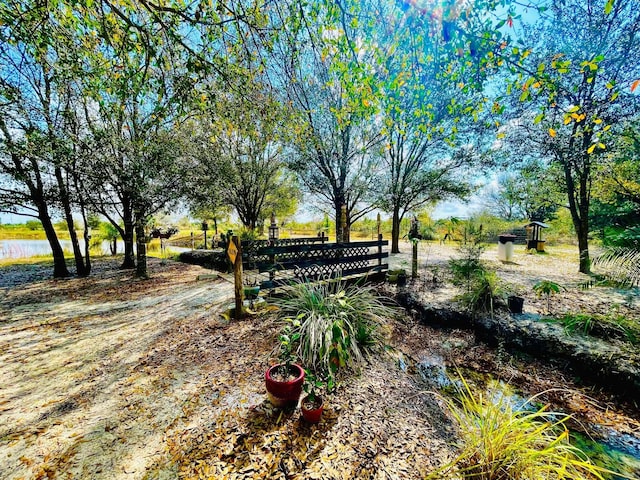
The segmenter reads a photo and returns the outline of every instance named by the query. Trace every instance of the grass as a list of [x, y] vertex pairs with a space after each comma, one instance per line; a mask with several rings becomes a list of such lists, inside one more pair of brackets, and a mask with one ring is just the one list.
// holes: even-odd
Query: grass
[[529, 409], [537, 397], [530, 398], [523, 406], [515, 407], [503, 387], [490, 389], [486, 394], [474, 392], [462, 376], [457, 398], [443, 399], [459, 430], [459, 453], [453, 460], [428, 476], [428, 479], [455, 478], [489, 480], [511, 480], [604, 479], [608, 471], [593, 464], [584, 452], [571, 443], [566, 423], [570, 416], [547, 411], [545, 407]]
[[296, 353], [305, 367], [321, 375], [328, 375], [344, 367], [355, 367], [364, 360], [368, 352], [381, 345], [383, 340], [383, 326], [387, 318], [395, 315], [395, 311], [387, 305], [375, 292], [372, 286], [345, 285], [340, 279], [313, 283], [303, 282], [295, 285], [285, 298], [279, 300], [277, 304], [283, 317], [291, 324], [293, 333], [299, 334], [299, 338]]
[[601, 337], [611, 336], [625, 340], [629, 343], [634, 344], [640, 343], [640, 325], [635, 321], [629, 319], [622, 315], [610, 314], [606, 315], [582, 313], [568, 313], [563, 316], [554, 320], [563, 325], [567, 334], [573, 334], [577, 333]]

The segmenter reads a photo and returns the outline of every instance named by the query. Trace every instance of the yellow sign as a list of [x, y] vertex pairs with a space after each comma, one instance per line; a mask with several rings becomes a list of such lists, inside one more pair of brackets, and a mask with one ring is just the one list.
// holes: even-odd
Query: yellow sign
[[238, 249], [233, 239], [231, 237], [229, 240], [229, 245], [227, 250], [228, 256], [232, 264], [235, 265], [236, 260], [238, 253]]

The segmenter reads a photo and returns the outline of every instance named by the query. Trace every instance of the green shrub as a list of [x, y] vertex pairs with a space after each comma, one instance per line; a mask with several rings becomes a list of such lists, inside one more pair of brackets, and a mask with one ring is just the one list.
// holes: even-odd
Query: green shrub
[[539, 296], [545, 295], [547, 302], [547, 311], [550, 315], [551, 311], [551, 297], [558, 293], [562, 290], [566, 290], [566, 288], [552, 281], [548, 280], [543, 280], [536, 283], [533, 287], [534, 292]]
[[395, 314], [394, 310], [386, 304], [374, 291], [372, 287], [356, 285], [345, 286], [340, 280], [312, 283], [300, 283], [293, 286], [286, 296], [277, 302], [285, 319], [289, 322], [293, 332], [299, 334], [297, 350], [297, 355], [305, 366], [320, 376], [327, 376], [344, 367], [353, 368], [363, 361], [368, 352], [382, 345], [383, 339], [382, 329], [385, 319]]
[[484, 250], [484, 246], [477, 244], [468, 244], [460, 247], [461, 257], [456, 259], [450, 259], [449, 266], [453, 275], [453, 284], [459, 286], [465, 286], [469, 290], [474, 277], [482, 274], [487, 270], [480, 258]]
[[506, 295], [495, 272], [486, 270], [482, 270], [475, 273], [473, 277], [468, 290], [460, 296], [461, 303], [473, 313], [488, 312], [493, 315], [494, 309], [500, 302], [504, 302]]
[[[515, 409], [504, 389], [490, 391], [485, 395], [474, 393], [463, 378], [458, 399], [443, 399], [459, 429], [459, 453], [451, 462], [429, 475], [427, 479], [454, 479], [512, 480], [603, 479], [602, 473], [607, 471], [594, 465], [580, 449], [570, 443], [569, 432], [565, 424], [569, 416], [547, 411], [545, 407], [534, 410]], [[528, 406], [532, 405], [533, 398], [527, 401]]]

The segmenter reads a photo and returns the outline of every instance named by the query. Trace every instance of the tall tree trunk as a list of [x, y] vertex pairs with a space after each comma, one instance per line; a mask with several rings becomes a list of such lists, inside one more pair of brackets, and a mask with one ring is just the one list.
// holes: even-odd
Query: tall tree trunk
[[335, 215], [335, 227], [336, 243], [343, 243], [343, 231], [344, 227], [342, 221], [342, 209], [341, 209], [343, 202], [342, 198], [338, 198], [334, 203]]
[[124, 257], [123, 262], [120, 268], [125, 269], [135, 268], [136, 264], [134, 256], [134, 230], [135, 228], [133, 216], [133, 211], [129, 201], [124, 198], [123, 202], [124, 235], [123, 233], [124, 251]]
[[136, 272], [136, 276], [140, 278], [148, 278], [147, 257], [147, 242], [146, 244], [147, 239], [145, 234], [144, 225], [140, 222], [136, 222], [136, 228], [135, 226], [136, 234], [136, 253], [137, 261]]
[[38, 213], [38, 217], [41, 222], [52, 252], [54, 264], [54, 270], [53, 274], [54, 278], [63, 278], [69, 276], [69, 272], [65, 262], [64, 253], [59, 241], [49, 214], [48, 209], [44, 201], [37, 202]]
[[87, 276], [89, 272], [86, 267], [79, 243], [77, 234], [75, 228], [70, 203], [71, 203], [66, 183], [64, 179], [62, 170], [59, 166], [55, 166], [55, 176], [57, 181], [59, 192], [59, 196], [63, 209], [65, 220], [66, 221], [74, 256], [77, 274], [79, 276]]
[[392, 244], [391, 253], [400, 253], [399, 246], [400, 227], [401, 221], [399, 210], [399, 207], [395, 206], [392, 213], [392, 230], [391, 234], [392, 238]]

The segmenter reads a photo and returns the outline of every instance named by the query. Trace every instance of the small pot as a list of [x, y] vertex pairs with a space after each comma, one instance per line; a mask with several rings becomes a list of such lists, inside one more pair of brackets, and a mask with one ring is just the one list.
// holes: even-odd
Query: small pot
[[242, 290], [244, 290], [244, 294], [245, 298], [249, 299], [253, 299], [257, 298], [260, 291], [260, 286], [247, 286]]
[[320, 422], [323, 410], [323, 401], [321, 397], [316, 395], [314, 403], [309, 401], [309, 396], [305, 396], [302, 400], [301, 405], [301, 410], [302, 416], [305, 421], [309, 423], [316, 424]]
[[523, 297], [513, 296], [509, 296], [508, 299], [508, 307], [510, 312], [514, 314], [522, 314], [523, 312], [523, 307], [524, 299]]
[[280, 381], [274, 378], [273, 374], [276, 370], [285, 368], [286, 364], [278, 364], [269, 368], [265, 373], [265, 381], [268, 397], [270, 401], [275, 407], [279, 408], [296, 407], [302, 391], [305, 375], [304, 369], [300, 365], [294, 364], [290, 364], [289, 369], [291, 379], [286, 381]]

